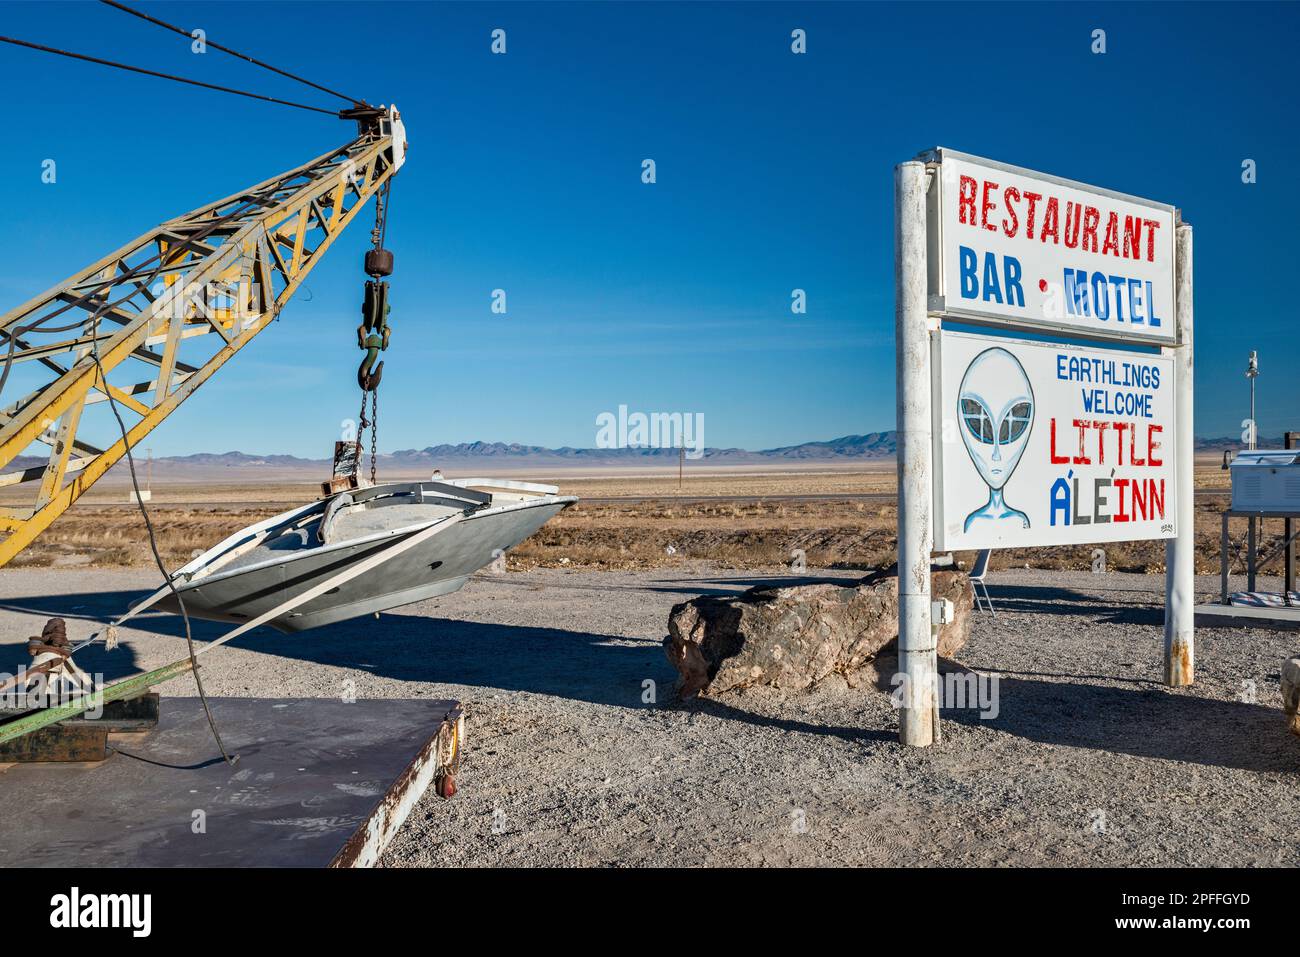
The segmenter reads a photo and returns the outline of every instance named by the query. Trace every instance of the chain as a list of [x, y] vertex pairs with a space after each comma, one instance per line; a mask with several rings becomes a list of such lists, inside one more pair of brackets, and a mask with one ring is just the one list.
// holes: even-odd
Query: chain
[[371, 397], [371, 443], [370, 466], [370, 477], [372, 486], [377, 484], [377, 445], [378, 423], [378, 398], [377, 389], [370, 393]]
[[[357, 439], [358, 451], [357, 464], [357, 472], [361, 469], [364, 444], [364, 437], [366, 430], [370, 429], [370, 481], [372, 485], [377, 484], [377, 446], [378, 424], [378, 402], [377, 389], [369, 392], [362, 392]], [[368, 394], [371, 401], [371, 410], [369, 419], [366, 414], [366, 402]]]
[[362, 468], [364, 453], [364, 439], [366, 431], [371, 424], [366, 415], [366, 406], [367, 394], [364, 390], [361, 395], [361, 403], [359, 415], [359, 423], [357, 433], [357, 456], [354, 465], [354, 475], [359, 474]]
[[[387, 348], [388, 341], [386, 284], [379, 278], [391, 271], [391, 257], [386, 270], [381, 257], [373, 272], [367, 256], [367, 269], [374, 282], [367, 282], [367, 296], [373, 295], [375, 308], [372, 315], [363, 306], [364, 324], [358, 328], [358, 345], [369, 352], [358, 372], [358, 381], [362, 389], [357, 446], [356, 472], [361, 472], [365, 430], [370, 428], [370, 484], [377, 485], [378, 401], [377, 391], [383, 363], [371, 368], [380, 351]], [[375, 196], [375, 223], [371, 236], [374, 252], [380, 255], [386, 234], [387, 202], [392, 180], [390, 178]], [[370, 396], [370, 416], [366, 415], [367, 392]]]
[[371, 239], [373, 246], [377, 249], [381, 247], [386, 233], [386, 201], [389, 189], [391, 188], [392, 178], [390, 177], [376, 194], [375, 211], [375, 224], [372, 230]]

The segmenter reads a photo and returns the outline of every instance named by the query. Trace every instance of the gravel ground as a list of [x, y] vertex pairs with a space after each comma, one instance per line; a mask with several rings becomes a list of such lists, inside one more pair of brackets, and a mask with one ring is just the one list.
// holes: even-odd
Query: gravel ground
[[[1295, 829], [1300, 740], [1286, 733], [1277, 685], [1281, 661], [1300, 650], [1300, 635], [1256, 629], [1199, 629], [1196, 686], [1173, 692], [1160, 685], [1162, 577], [1018, 570], [989, 576], [999, 616], [977, 615], [958, 664], [998, 678], [997, 716], [969, 708], [946, 711], [942, 743], [928, 750], [906, 750], [896, 743], [897, 718], [888, 696], [872, 687], [827, 683], [812, 693], [784, 696], [768, 691], [682, 706], [673, 702], [673, 675], [660, 646], [670, 606], [694, 595], [735, 591], [780, 577], [697, 568], [646, 572], [543, 571], [478, 578], [457, 595], [294, 637], [260, 630], [213, 654], [203, 670], [212, 696], [339, 696], [352, 681], [358, 698], [456, 697], [467, 705], [469, 744], [454, 801], [429, 796], [416, 808], [384, 858], [387, 865], [1235, 865], [1296, 866], [1300, 861]], [[148, 570], [7, 570], [0, 579], [0, 662], [6, 668], [25, 658], [21, 643], [52, 613], [67, 617], [74, 638], [90, 632], [90, 619], [117, 613], [157, 580]], [[184, 652], [176, 619], [152, 617], [149, 632], [123, 629], [124, 647], [81, 664], [110, 678], [174, 659]], [[195, 636], [210, 639], [225, 629], [198, 622]], [[192, 684], [178, 679], [164, 693], [192, 695]], [[1218, 581], [1204, 578], [1198, 585], [1208, 596]]]

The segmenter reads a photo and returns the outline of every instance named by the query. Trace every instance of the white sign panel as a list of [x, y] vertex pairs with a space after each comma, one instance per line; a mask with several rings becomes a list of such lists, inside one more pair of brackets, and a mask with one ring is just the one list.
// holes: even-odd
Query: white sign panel
[[938, 188], [930, 191], [931, 312], [984, 321], [1001, 321], [1090, 335], [1163, 342], [1174, 341], [1175, 211], [1172, 207], [942, 149]]
[[935, 336], [935, 546], [937, 550], [1000, 548], [1170, 538], [1176, 536], [1173, 360], [1157, 354], [1067, 346], [942, 331]]

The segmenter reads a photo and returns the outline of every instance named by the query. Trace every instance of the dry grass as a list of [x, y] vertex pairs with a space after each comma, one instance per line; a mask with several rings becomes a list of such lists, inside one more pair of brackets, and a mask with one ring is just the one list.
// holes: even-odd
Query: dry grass
[[[897, 546], [897, 507], [850, 501], [823, 502], [696, 505], [675, 506], [663, 503], [609, 506], [577, 506], [558, 517], [510, 554], [519, 567], [570, 565], [620, 569], [663, 567], [698, 559], [727, 567], [752, 568], [791, 565], [799, 548], [808, 567], [866, 569], [893, 563]], [[1065, 570], [1090, 570], [1095, 546], [1059, 546], [995, 551], [992, 568], [1023, 567]], [[1164, 571], [1165, 545], [1163, 541], [1109, 543], [1105, 547], [1107, 567], [1116, 571], [1155, 573]], [[1197, 504], [1197, 573], [1218, 573], [1222, 502]], [[1230, 521], [1230, 554], [1233, 571], [1244, 569], [1246, 521]], [[1271, 534], [1260, 536], [1261, 555], [1281, 544], [1281, 522], [1272, 522]], [[958, 553], [959, 560], [971, 561], [972, 554]]]
[[[740, 569], [789, 565], [801, 558], [811, 567], [865, 569], [892, 562], [896, 546], [897, 507], [888, 499], [854, 499], [846, 496], [892, 494], [894, 483], [893, 465], [882, 463], [859, 471], [831, 470], [823, 472], [690, 474], [679, 491], [676, 475], [558, 477], [562, 490], [584, 498], [510, 553], [511, 568], [557, 566], [623, 569], [670, 567], [697, 559]], [[305, 482], [250, 486], [228, 484], [156, 486], [150, 510], [164, 560], [173, 569], [243, 526], [315, 498], [318, 488]], [[135, 508], [102, 493], [79, 503], [14, 560], [14, 566], [51, 567], [147, 565], [152, 563], [143, 521]], [[1011, 550], [995, 553], [993, 567], [1024, 566], [1053, 569], [1090, 569], [1092, 546]], [[1108, 566], [1114, 570], [1148, 572], [1164, 570], [1164, 543], [1138, 542], [1106, 545]], [[1218, 572], [1220, 499], [1197, 503], [1198, 572]], [[1214, 462], [1197, 469], [1199, 488], [1222, 487], [1227, 480]], [[1244, 553], [1245, 520], [1232, 521], [1232, 554], [1239, 567]], [[1273, 522], [1273, 533], [1260, 539], [1264, 551], [1280, 542], [1280, 522]], [[830, 496], [804, 501], [774, 496]]]
[[805, 563], [812, 567], [870, 568], [885, 560], [895, 546], [896, 506], [850, 501], [677, 503], [661, 500], [633, 503], [578, 505], [564, 512], [510, 554], [521, 567], [567, 564], [609, 569], [651, 568], [704, 559], [719, 565], [738, 568], [790, 565], [801, 549]]
[[[58, 520], [9, 564], [14, 567], [55, 567], [152, 565], [153, 561], [143, 519], [136, 507], [78, 505]], [[185, 506], [156, 505], [150, 507], [150, 515], [157, 537], [160, 552], [169, 569], [178, 567], [225, 537], [251, 523], [284, 510], [285, 505], [263, 506], [247, 509], [236, 506], [194, 508]]]

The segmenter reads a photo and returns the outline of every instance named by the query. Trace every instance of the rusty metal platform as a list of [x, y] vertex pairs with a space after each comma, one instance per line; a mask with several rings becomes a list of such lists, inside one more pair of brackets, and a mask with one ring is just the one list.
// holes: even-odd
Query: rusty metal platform
[[456, 772], [463, 738], [463, 719], [458, 702], [421, 700], [209, 699], [227, 748], [240, 757], [233, 769], [219, 759], [197, 698], [163, 698], [159, 727], [151, 732], [111, 735], [110, 744], [117, 752], [104, 762], [75, 764], [13, 764], [0, 771], [0, 859], [8, 866], [198, 867], [213, 866], [284, 867], [372, 866], [424, 791]]

